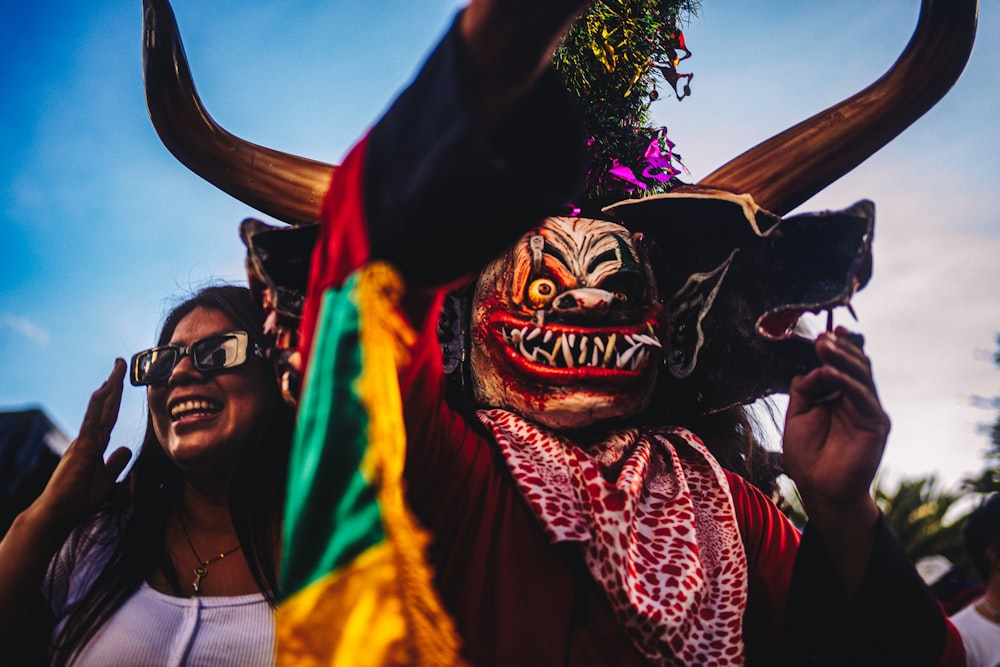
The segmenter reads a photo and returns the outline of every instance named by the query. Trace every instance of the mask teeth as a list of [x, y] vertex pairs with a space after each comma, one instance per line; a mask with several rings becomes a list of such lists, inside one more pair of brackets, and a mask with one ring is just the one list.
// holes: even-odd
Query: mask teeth
[[557, 334], [550, 330], [533, 325], [526, 325], [519, 328], [503, 328], [502, 335], [505, 343], [531, 362], [561, 368], [596, 367], [623, 370], [635, 370], [644, 365], [653, 349], [661, 349], [662, 345], [649, 326], [648, 333], [589, 335], [570, 333]]

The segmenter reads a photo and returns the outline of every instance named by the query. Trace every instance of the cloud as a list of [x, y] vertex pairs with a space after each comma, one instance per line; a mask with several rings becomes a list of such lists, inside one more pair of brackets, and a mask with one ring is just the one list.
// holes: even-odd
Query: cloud
[[51, 339], [50, 333], [43, 327], [26, 318], [21, 317], [8, 313], [0, 313], [0, 332], [9, 330], [15, 333], [41, 347], [46, 347], [49, 343]]

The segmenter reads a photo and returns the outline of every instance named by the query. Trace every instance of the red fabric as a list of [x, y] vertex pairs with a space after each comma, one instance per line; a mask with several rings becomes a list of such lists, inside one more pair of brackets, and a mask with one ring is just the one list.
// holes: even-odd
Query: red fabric
[[366, 262], [369, 255], [369, 247], [366, 229], [363, 196], [363, 170], [366, 139], [362, 139], [350, 152], [341, 166], [335, 169], [331, 181], [331, 185], [325, 196], [322, 208], [319, 234], [311, 257], [308, 283], [300, 327], [299, 350], [302, 356], [303, 369], [307, 368], [313, 337], [323, 293], [330, 287], [340, 286], [347, 276]]
[[[429, 554], [441, 598], [454, 619], [464, 643], [463, 654], [474, 665], [615, 665], [624, 667], [646, 664], [616, 621], [604, 593], [593, 583], [574, 544], [553, 546], [515, 486], [493, 442], [479, 424], [470, 424], [443, 400], [444, 379], [436, 333], [437, 312], [444, 292], [408, 296], [408, 315], [421, 334], [408, 366], [400, 371], [408, 438], [405, 478], [409, 504], [434, 537]], [[739, 477], [726, 472], [749, 567], [748, 603], [744, 627], [747, 665], [787, 665], [783, 634], [785, 607], [800, 535], [773, 503]], [[361, 192], [365, 145], [362, 141], [336, 171], [324, 205], [324, 220], [313, 258], [302, 328], [301, 351], [309, 352], [321, 295], [326, 288], [337, 284], [367, 260], [369, 248]], [[955, 628], [949, 623], [946, 649], [938, 665], [964, 665], [964, 650]]]
[[612, 429], [583, 449], [565, 434], [551, 432], [513, 412], [500, 409], [479, 410], [476, 417], [489, 428], [520, 493], [542, 524], [551, 542], [578, 543], [590, 574], [603, 590], [619, 622], [652, 665], [699, 664], [742, 666], [744, 651], [742, 618], [746, 607], [748, 569], [728, 482], [722, 469], [695, 433], [678, 427]]
[[[413, 362], [401, 376], [409, 440], [406, 473], [410, 505], [435, 538], [430, 555], [441, 597], [453, 616], [465, 643], [465, 655], [475, 665], [646, 665], [616, 621], [605, 595], [591, 580], [573, 544], [552, 547], [542, 527], [520, 495], [492, 441], [477, 424], [469, 424], [442, 400], [443, 377], [433, 317], [429, 317], [414, 352]], [[783, 612], [799, 535], [776, 506], [736, 475], [727, 473], [749, 562], [748, 623], [744, 632], [748, 656], [755, 664], [786, 665], [781, 632]], [[574, 600], [580, 595], [579, 609], [574, 610]]]
[[967, 655], [960, 634], [950, 620], [946, 618], [947, 632], [945, 645], [942, 657], [938, 663], [939, 667], [964, 667], [967, 663]]
[[[422, 329], [409, 366], [400, 372], [409, 442], [405, 475], [411, 507], [434, 537], [429, 556], [436, 573], [437, 587], [463, 638], [465, 656], [475, 665], [641, 665], [646, 663], [616, 621], [605, 595], [593, 582], [574, 544], [553, 546], [515, 486], [491, 439], [478, 424], [469, 424], [443, 400], [444, 379], [436, 333], [436, 317], [442, 292], [410, 300], [410, 319]], [[796, 532], [774, 505], [738, 477], [726, 474], [734, 496], [735, 511], [750, 562], [748, 616], [753, 616], [746, 639], [749, 656], [768, 665], [780, 665], [780, 621], [798, 539]], [[301, 350], [308, 353], [323, 290], [339, 283], [368, 258], [368, 244], [361, 193], [364, 142], [360, 143], [336, 171], [325, 202], [322, 229], [312, 260], [310, 283], [304, 308]]]

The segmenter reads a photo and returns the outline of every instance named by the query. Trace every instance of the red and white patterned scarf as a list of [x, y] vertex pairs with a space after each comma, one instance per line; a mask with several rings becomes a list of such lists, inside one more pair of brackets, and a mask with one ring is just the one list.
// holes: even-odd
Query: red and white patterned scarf
[[616, 615], [639, 651], [656, 665], [743, 665], [742, 619], [747, 597], [747, 563], [735, 516], [730, 489], [721, 468], [698, 437], [684, 428], [621, 429], [586, 450], [506, 410], [481, 410], [477, 416], [492, 431], [518, 487], [554, 542], [569, 541], [582, 542], [588, 570], [604, 589]]

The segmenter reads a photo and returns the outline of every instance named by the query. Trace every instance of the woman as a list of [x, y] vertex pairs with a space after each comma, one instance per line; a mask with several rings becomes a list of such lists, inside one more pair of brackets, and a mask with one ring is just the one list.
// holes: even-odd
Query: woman
[[109, 379], [93, 394], [78, 438], [67, 452], [43, 493], [16, 521], [0, 546], [0, 607], [5, 650], [16, 650], [26, 632], [35, 635], [46, 616], [52, 630], [50, 651], [52, 664], [105, 664], [112, 655], [117, 664], [166, 664], [177, 654], [186, 655], [186, 664], [272, 664], [274, 645], [273, 621], [286, 460], [294, 416], [280, 396], [272, 367], [263, 357], [263, 314], [247, 288], [212, 285], [174, 308], [166, 319], [156, 347], [134, 356], [129, 380], [136, 386], [147, 386], [148, 424], [142, 447], [125, 484], [113, 485], [130, 456], [124, 447], [102, 460], [118, 411], [126, 365], [117, 359]]

